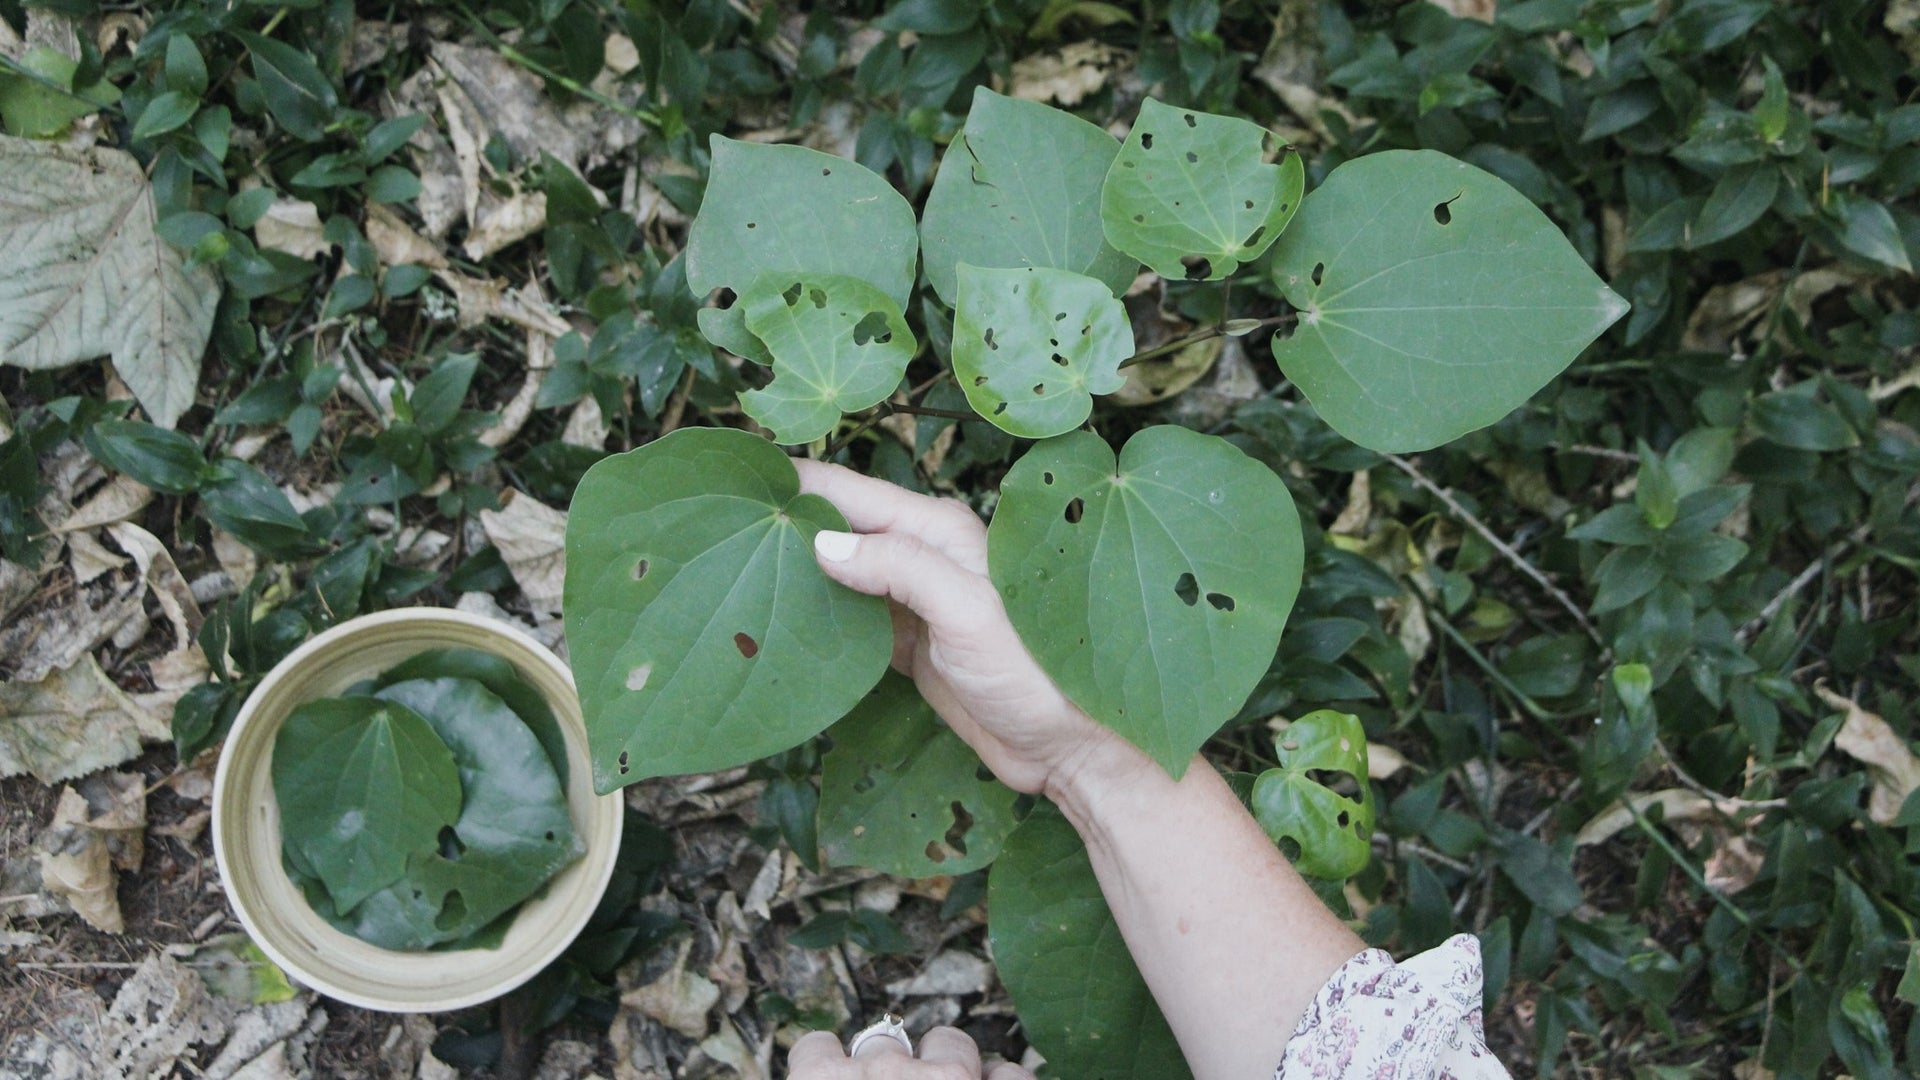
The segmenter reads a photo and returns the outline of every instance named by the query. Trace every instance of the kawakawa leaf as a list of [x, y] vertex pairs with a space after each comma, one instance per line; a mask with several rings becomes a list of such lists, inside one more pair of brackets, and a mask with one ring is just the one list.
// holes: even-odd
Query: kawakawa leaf
[[107, 354], [154, 423], [170, 428], [194, 401], [201, 358], [207, 344], [220, 291], [219, 280], [209, 267], [187, 268], [181, 254], [157, 237], [154, 193], [139, 163], [127, 153], [104, 146], [83, 150], [0, 135], [0, 249], [7, 261], [0, 275], [0, 361], [31, 370], [53, 369]]
[[828, 729], [833, 748], [823, 756], [818, 820], [820, 841], [831, 864], [863, 866], [907, 879], [962, 874], [992, 863], [1016, 823], [1013, 806], [1019, 795], [992, 778], [973, 751], [941, 721], [907, 678], [890, 671], [848, 715]]
[[734, 429], [682, 429], [648, 445], [601, 461], [588, 471], [575, 492], [567, 528], [564, 610], [571, 661], [588, 725], [597, 790], [603, 793], [647, 777], [730, 768], [789, 748], [818, 733], [854, 706], [882, 674], [891, 656], [892, 628], [885, 601], [850, 591], [821, 574], [812, 551], [812, 537], [821, 529], [846, 530], [846, 522], [826, 499], [798, 493], [798, 474], [785, 454], [765, 440]]
[[958, 264], [998, 268], [1043, 267], [1083, 274], [1101, 281], [1114, 296], [1123, 293], [1138, 272], [1138, 261], [1108, 245], [1102, 229], [1098, 196], [1108, 168], [1119, 149], [1118, 141], [1095, 125], [1048, 105], [1011, 98], [977, 87], [963, 132], [956, 135], [942, 160], [922, 214], [920, 241], [927, 279], [944, 302], [956, 303]]
[[445, 648], [421, 652], [384, 671], [372, 684], [375, 691], [396, 683], [415, 679], [462, 678], [478, 682], [507, 705], [525, 723], [547, 754], [563, 787], [569, 779], [565, 736], [547, 701], [510, 661], [493, 654], [471, 648]]
[[1133, 353], [1133, 336], [1125, 308], [1100, 281], [1071, 272], [1051, 269], [986, 269], [960, 265], [952, 351], [954, 374], [974, 410], [1008, 433], [1027, 438], [1045, 438], [1075, 429], [1091, 415], [1092, 395], [1114, 393], [1126, 383], [1117, 366]]
[[989, 533], [989, 569], [1015, 628], [1038, 662], [1077, 705], [1145, 750], [1177, 779], [1203, 741], [1238, 711], [1273, 659], [1284, 623], [1299, 590], [1304, 556], [1298, 517], [1285, 486], [1274, 473], [1223, 439], [1165, 425], [1146, 428], [1131, 438], [1117, 460], [1103, 438], [1079, 431], [1038, 443], [1008, 473]]
[[378, 691], [377, 698], [409, 707], [428, 721], [453, 755], [465, 797], [456, 821], [425, 850], [410, 855], [404, 876], [341, 916], [355, 936], [387, 949], [417, 949], [469, 937], [526, 899], [585, 851], [574, 829], [564, 794], [544, 749], [515, 714], [498, 698], [472, 679], [443, 678], [401, 681]]
[[1100, 208], [1107, 241], [1169, 279], [1222, 279], [1271, 246], [1300, 206], [1305, 173], [1299, 155], [1287, 149], [1277, 165], [1264, 162], [1269, 132], [1247, 120], [1175, 108], [1147, 98], [1103, 185]]
[[1371, 856], [1370, 840], [1376, 812], [1368, 785], [1367, 746], [1364, 728], [1354, 715], [1319, 709], [1289, 724], [1275, 739], [1278, 768], [1267, 770], [1256, 779], [1251, 798], [1252, 812], [1270, 837], [1285, 848], [1301, 875], [1339, 881], [1365, 868]]
[[737, 306], [744, 310], [746, 328], [763, 344], [773, 363], [773, 381], [765, 388], [740, 393], [740, 403], [748, 415], [773, 432], [776, 443], [805, 444], [830, 433], [842, 414], [877, 404], [896, 388], [915, 350], [915, 341], [897, 305], [887, 294], [859, 279], [842, 275], [769, 273], [761, 276], [743, 294]]
[[356, 696], [316, 700], [302, 705], [289, 714], [275, 740], [272, 758], [273, 787], [280, 811], [283, 841], [325, 884], [337, 909], [348, 910], [401, 877], [412, 854], [434, 850], [440, 830], [452, 824], [462, 811], [462, 785], [453, 755], [428, 721], [403, 704]]
[[1165, 1019], [1139, 973], [1107, 905], [1080, 837], [1058, 809], [1043, 801], [1009, 838], [990, 873], [988, 907], [990, 940], [999, 975], [1015, 1003], [1028, 1041], [1045, 1057], [1055, 1076], [1110, 1080], [1178, 1080], [1192, 1076]]
[[1531, 397], [1628, 309], [1627, 302], [1602, 283], [1547, 216], [1508, 184], [1483, 170], [1433, 151], [1386, 151], [1343, 163], [1309, 197], [1276, 248], [1272, 271], [1277, 287], [1300, 313], [1296, 331], [1271, 346], [1281, 368], [1336, 431], [1361, 445], [1385, 453], [1429, 449], [1496, 421]]
[[[918, 252], [918, 235], [912, 207], [884, 178], [855, 162], [802, 147], [741, 142], [715, 135], [711, 142], [712, 168], [700, 210], [690, 230], [685, 257], [686, 281], [694, 295], [703, 299], [716, 288], [742, 293], [764, 272], [831, 274], [857, 278], [883, 292], [903, 311], [914, 283]], [[744, 323], [743, 307], [739, 303], [699, 311], [700, 330], [715, 344], [763, 363], [768, 361]]]

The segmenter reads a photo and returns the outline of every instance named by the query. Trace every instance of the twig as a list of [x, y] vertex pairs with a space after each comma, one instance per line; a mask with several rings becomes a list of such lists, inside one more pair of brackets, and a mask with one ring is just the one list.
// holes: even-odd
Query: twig
[[1744, 646], [1768, 623], [1779, 614], [1789, 600], [1805, 588], [1826, 570], [1828, 559], [1824, 556], [1805, 567], [1790, 583], [1775, 594], [1756, 617], [1742, 626], [1736, 634], [1736, 641]]
[[21, 962], [13, 965], [18, 968], [32, 970], [136, 970], [142, 965], [132, 962], [72, 962]]
[[[821, 455], [823, 460], [830, 460], [854, 441], [877, 425], [882, 420], [895, 414], [920, 415], [964, 421], [982, 419], [973, 413], [890, 402], [883, 402], [878, 405], [852, 429], [829, 444]], [[925, 385], [931, 385], [935, 380], [930, 380]]]
[[1119, 371], [1159, 357], [1180, 351], [1193, 344], [1228, 334], [1230, 325], [1234, 336], [1240, 336], [1261, 328], [1292, 323], [1297, 317], [1294, 313], [1290, 313], [1257, 321], [1251, 326], [1246, 326], [1244, 320], [1207, 327], [1188, 336], [1135, 354], [1117, 365]]
[[1636, 454], [1627, 451], [1594, 445], [1582, 444], [1555, 447], [1561, 451], [1637, 465], [1640, 459]]
[[1420, 487], [1436, 497], [1518, 569], [1542, 588], [1564, 608], [1593, 642], [1604, 650], [1606, 643], [1585, 612], [1571, 598], [1464, 506], [1448, 491], [1433, 482], [1411, 462], [1401, 456], [1389, 454], [1385, 458], [1409, 476]]
[[689, 366], [685, 372], [680, 384], [673, 393], [662, 415], [660, 429], [662, 436], [679, 428], [696, 376], [695, 370]]

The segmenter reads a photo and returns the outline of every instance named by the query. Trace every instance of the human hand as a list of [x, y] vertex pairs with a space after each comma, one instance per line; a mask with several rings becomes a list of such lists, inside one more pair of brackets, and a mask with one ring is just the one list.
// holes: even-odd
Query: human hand
[[824, 573], [858, 592], [889, 597], [895, 624], [893, 667], [914, 680], [924, 698], [1002, 782], [1019, 792], [1050, 792], [1082, 762], [1124, 740], [1091, 719], [1058, 689], [1021, 642], [988, 575], [987, 530], [976, 514], [961, 502], [919, 495], [835, 465], [797, 459], [802, 491], [824, 496], [840, 510], [856, 533], [820, 532], [814, 546]]
[[921, 1040], [917, 1055], [910, 1054], [904, 1046], [889, 1038], [872, 1039], [863, 1044], [857, 1057], [849, 1058], [835, 1033], [815, 1031], [797, 1041], [788, 1054], [788, 1080], [1034, 1080], [1033, 1074], [1017, 1065], [1002, 1063], [984, 1073], [977, 1046], [969, 1036], [952, 1027], [940, 1027], [929, 1030]]

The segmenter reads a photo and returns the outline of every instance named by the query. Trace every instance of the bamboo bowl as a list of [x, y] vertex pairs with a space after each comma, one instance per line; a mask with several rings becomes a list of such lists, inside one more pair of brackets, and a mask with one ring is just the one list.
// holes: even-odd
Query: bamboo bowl
[[[614, 869], [624, 819], [620, 795], [597, 796], [593, 790], [586, 727], [568, 668], [558, 657], [523, 633], [498, 621], [444, 608], [405, 608], [354, 618], [313, 638], [273, 667], [242, 706], [222, 749], [215, 777], [211, 825], [220, 880], [237, 915], [256, 944], [294, 980], [347, 1004], [388, 1012], [411, 1013], [448, 1011], [488, 1001], [523, 984], [560, 955], [590, 919]], [[502, 943], [495, 949], [407, 952], [382, 949], [337, 930], [315, 913], [282, 868], [279, 812], [271, 784], [272, 744], [286, 716], [301, 704], [340, 693], [419, 652], [446, 647], [470, 647], [504, 658], [547, 700], [565, 736], [569, 769], [566, 795], [575, 828], [588, 850], [521, 906]]]

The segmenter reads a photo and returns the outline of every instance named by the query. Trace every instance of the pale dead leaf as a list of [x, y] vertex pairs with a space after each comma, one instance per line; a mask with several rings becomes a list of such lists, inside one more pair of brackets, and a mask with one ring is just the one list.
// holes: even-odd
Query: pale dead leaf
[[1222, 351], [1226, 339], [1216, 337], [1192, 343], [1174, 353], [1142, 362], [1121, 371], [1127, 382], [1121, 389], [1103, 400], [1122, 406], [1142, 406], [1160, 403], [1186, 390], [1210, 370]]
[[942, 951], [910, 978], [889, 983], [886, 991], [895, 998], [941, 995], [959, 995], [983, 993], [990, 989], [994, 981], [992, 965], [984, 959], [961, 950]]
[[1651, 792], [1639, 792], [1628, 796], [1625, 802], [1617, 802], [1597, 815], [1580, 829], [1575, 839], [1576, 847], [1604, 842], [1635, 823], [1635, 808], [1644, 816], [1649, 808], [1658, 805], [1663, 809], [1663, 820], [1670, 823], [1699, 821], [1729, 818], [1746, 804], [1736, 799], [1713, 799], [1689, 789], [1674, 788]]
[[391, 23], [370, 19], [354, 19], [349, 36], [342, 65], [344, 74], [351, 75], [379, 63], [406, 44], [409, 28], [404, 23]]
[[459, 308], [459, 325], [463, 328], [477, 327], [489, 318], [499, 318], [528, 329], [538, 330], [556, 337], [563, 336], [572, 329], [565, 321], [547, 309], [544, 302], [530, 298], [523, 290], [509, 289], [504, 279], [477, 279], [449, 270], [439, 270], [435, 275], [454, 292]]
[[438, 247], [415, 233], [398, 214], [388, 207], [378, 204], [368, 204], [365, 225], [366, 238], [374, 248], [380, 264], [387, 267], [409, 264], [424, 266], [433, 269], [444, 269], [447, 265], [446, 257]]
[[1884, 28], [1893, 36], [1912, 65], [1920, 65], [1920, 0], [1890, 0], [1882, 20]]
[[102, 1024], [94, 1049], [93, 1076], [103, 1080], [144, 1080], [172, 1075], [180, 1059], [188, 1055], [191, 1046], [216, 1046], [227, 1034], [227, 1021], [197, 974], [175, 959], [156, 952], [120, 988]]
[[1103, 87], [1117, 62], [1127, 55], [1122, 50], [1093, 41], [1081, 41], [1070, 44], [1055, 52], [1031, 54], [1014, 63], [1011, 72], [1010, 96], [1037, 102], [1051, 102], [1071, 108]]
[[604, 416], [596, 398], [590, 394], [575, 403], [561, 436], [561, 441], [565, 444], [603, 451], [607, 439], [611, 433], [611, 428]]
[[1740, 892], [1756, 881], [1765, 863], [1765, 852], [1744, 835], [1722, 835], [1714, 846], [1714, 851], [1703, 866], [1703, 878], [1709, 887], [1729, 895]]
[[70, 786], [61, 792], [53, 821], [36, 842], [43, 889], [67, 901], [88, 924], [103, 932], [116, 934], [124, 932], [124, 923], [116, 892], [116, 878], [106, 836], [85, 824], [89, 812], [87, 800]]
[[748, 1046], [733, 1023], [722, 1021], [713, 1035], [701, 1041], [699, 1050], [714, 1061], [732, 1070], [738, 1080], [764, 1080], [771, 1075], [770, 1062], [772, 1039], [771, 1033], [763, 1035], [759, 1050]]
[[1357, 117], [1339, 100], [1325, 93], [1317, 7], [1309, 0], [1282, 0], [1273, 21], [1273, 31], [1266, 49], [1250, 74], [1274, 92], [1284, 106], [1307, 127], [1318, 142], [1335, 142], [1322, 114], [1330, 112], [1353, 122]]
[[692, 940], [683, 938], [673, 965], [656, 980], [626, 992], [620, 998], [620, 1008], [633, 1010], [689, 1038], [697, 1040], [704, 1038], [709, 1031], [708, 1013], [720, 1000], [721, 988], [699, 974], [688, 972], [685, 967]]
[[1367, 746], [1367, 764], [1369, 779], [1378, 781], [1390, 778], [1406, 767], [1409, 763], [1407, 758], [1397, 750], [1390, 746], [1369, 742]]
[[534, 611], [551, 614], [561, 611], [564, 575], [566, 513], [546, 506], [530, 496], [510, 489], [503, 497], [503, 509], [482, 511], [480, 517], [483, 527]]
[[462, 45], [447, 41], [434, 41], [431, 56], [454, 86], [469, 99], [462, 122], [472, 127], [480, 147], [494, 134], [503, 139], [520, 161], [538, 161], [544, 150], [578, 171], [587, 152], [598, 137], [590, 128], [573, 126], [547, 93], [542, 79], [492, 49]]
[[462, 246], [463, 252], [469, 260], [478, 261], [523, 239], [541, 232], [547, 224], [547, 198], [545, 192], [517, 190], [509, 197], [503, 199], [487, 188], [480, 192], [473, 218], [474, 224]]
[[86, 812], [82, 823], [101, 834], [106, 841], [112, 864], [117, 869], [136, 873], [144, 861], [144, 835], [147, 822], [145, 780], [140, 774], [121, 772], [99, 772], [83, 778], [74, 786], [84, 801]]
[[192, 649], [203, 618], [189, 584], [178, 569], [171, 554], [158, 539], [141, 527], [129, 521], [110, 526], [109, 534], [135, 561], [142, 579], [166, 614], [176, 633], [175, 650]]
[[1495, 21], [1495, 0], [1430, 0], [1431, 3], [1457, 18], [1474, 20], [1489, 24]]
[[606, 69], [616, 75], [624, 75], [639, 66], [640, 60], [635, 42], [623, 34], [613, 33], [606, 38], [604, 52]]
[[1363, 469], [1354, 472], [1350, 479], [1346, 503], [1327, 531], [1331, 533], [1360, 537], [1365, 535], [1372, 516], [1372, 507], [1370, 485], [1370, 473]]
[[39, 576], [24, 566], [0, 557], [0, 622], [7, 620], [34, 595], [39, 585]]
[[52, 784], [124, 762], [140, 755], [142, 740], [158, 741], [169, 737], [169, 727], [137, 705], [105, 675], [91, 655], [86, 653], [74, 664], [37, 681], [0, 683], [0, 778], [30, 773], [43, 783]]
[[1903, 804], [1920, 784], [1920, 761], [1901, 737], [1879, 716], [1831, 690], [1823, 683], [1816, 683], [1815, 693], [1828, 707], [1844, 712], [1845, 718], [1833, 746], [1867, 766], [1871, 782], [1868, 805], [1869, 818], [1880, 825], [1890, 825], [1898, 816]]
[[89, 532], [77, 532], [69, 535], [67, 544], [68, 564], [76, 582], [83, 584], [91, 583], [102, 575], [125, 567], [129, 560], [107, 549]]
[[733, 892], [727, 891], [714, 903], [713, 922], [719, 938], [714, 957], [707, 966], [705, 975], [722, 990], [721, 1010], [728, 1015], [736, 1013], [749, 997], [749, 980], [744, 947], [752, 938], [752, 928], [745, 918], [738, 899]]
[[280, 197], [272, 203], [254, 227], [256, 242], [260, 248], [280, 251], [301, 259], [311, 259], [330, 250], [333, 244], [324, 237], [323, 227], [316, 205], [311, 202]]
[[131, 519], [146, 507], [153, 500], [153, 492], [144, 485], [124, 474], [118, 474], [51, 531], [62, 533], [96, 528]]
[[154, 422], [168, 428], [192, 405], [220, 291], [220, 280], [208, 266], [189, 269], [180, 253], [157, 237], [154, 193], [142, 165], [125, 151], [104, 147], [83, 150], [0, 135], [0, 247], [8, 262], [0, 278], [0, 361], [31, 370], [58, 368], [108, 354]]
[[[535, 407], [540, 389], [553, 364], [551, 338], [545, 331], [529, 329], [526, 335], [525, 377], [514, 397], [500, 410], [498, 422], [478, 435], [478, 440], [483, 446], [504, 447], [521, 429]], [[544, 297], [536, 280], [528, 282], [527, 289], [544, 306]]]

